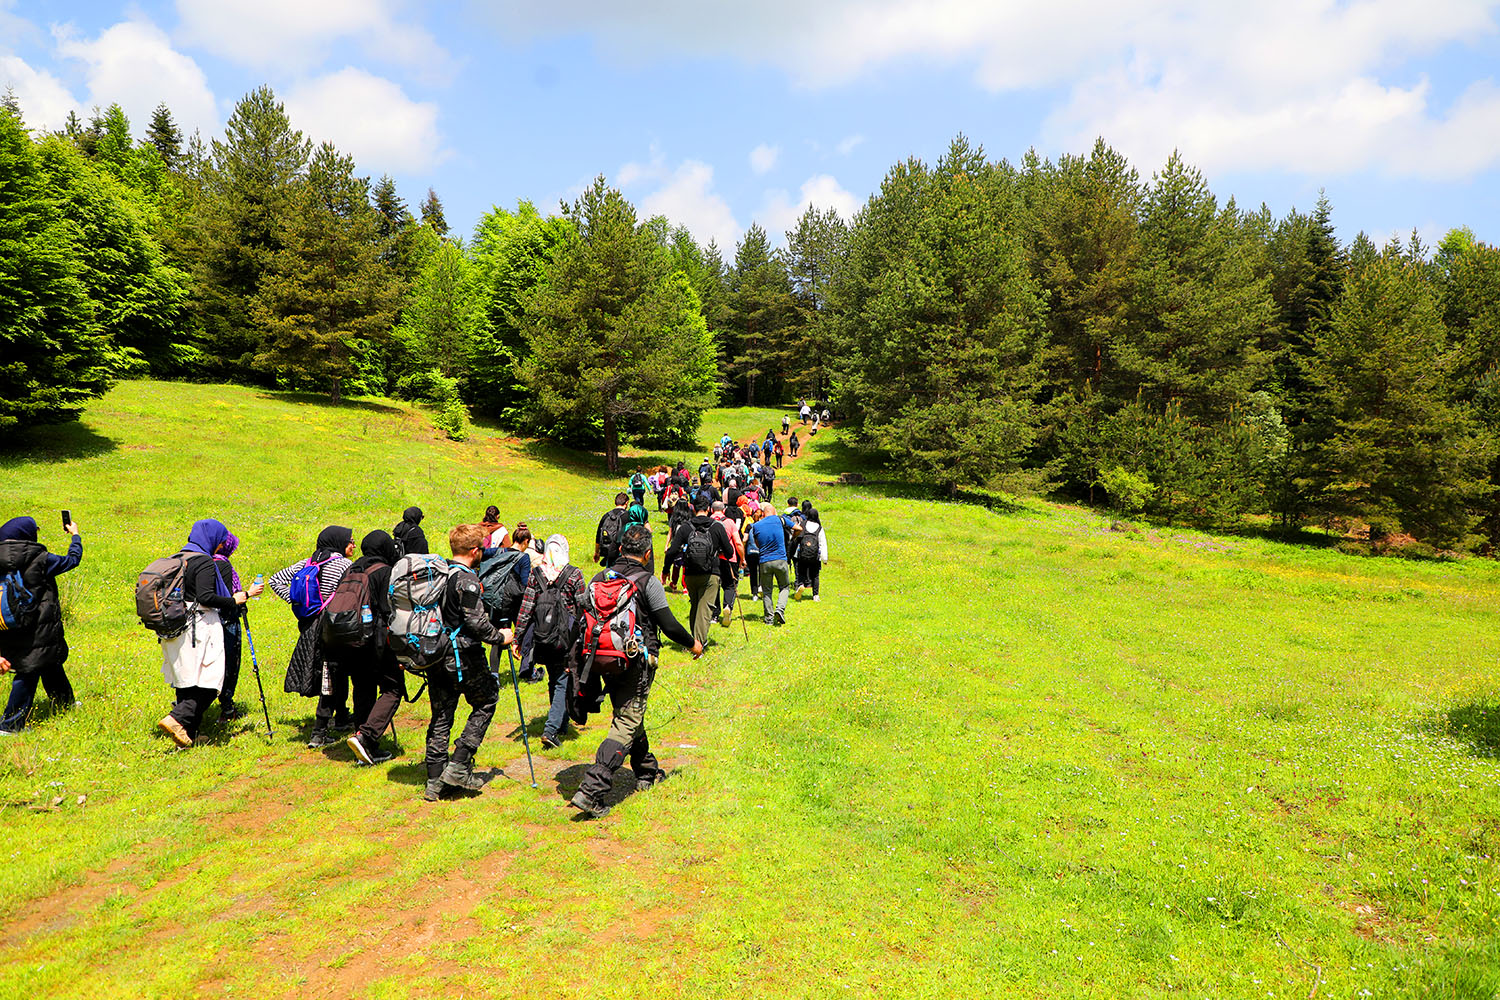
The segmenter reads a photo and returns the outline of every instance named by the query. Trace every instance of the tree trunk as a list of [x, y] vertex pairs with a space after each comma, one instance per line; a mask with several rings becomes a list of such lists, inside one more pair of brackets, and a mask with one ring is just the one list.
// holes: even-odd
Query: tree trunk
[[336, 404], [341, 402], [341, 379], [336, 376], [332, 378], [332, 386], [330, 394], [331, 401]]
[[619, 463], [617, 431], [614, 415], [606, 408], [603, 417], [603, 430], [606, 461], [608, 470], [612, 473], [618, 472]]

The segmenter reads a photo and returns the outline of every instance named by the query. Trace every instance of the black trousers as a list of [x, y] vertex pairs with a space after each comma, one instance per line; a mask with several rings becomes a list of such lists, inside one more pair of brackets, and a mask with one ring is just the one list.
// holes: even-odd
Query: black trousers
[[388, 647], [381, 646], [378, 650], [366, 654], [354, 663], [349, 677], [353, 687], [353, 705], [354, 721], [366, 747], [378, 746], [382, 734], [391, 723], [405, 695], [404, 673]]
[[232, 621], [226, 620], [222, 622], [226, 657], [224, 681], [218, 696], [220, 703], [226, 708], [233, 704], [234, 696], [237, 686], [242, 660], [243, 635], [241, 622], [237, 618]]
[[821, 565], [820, 560], [816, 558], [806, 559], [800, 557], [795, 560], [797, 572], [797, 586], [808, 586], [812, 588], [813, 595], [817, 597], [819, 590], [819, 580]]
[[[428, 671], [428, 690], [431, 708], [431, 717], [427, 731], [426, 766], [429, 780], [439, 777], [450, 760], [460, 764], [473, 762], [497, 709], [499, 690], [497, 680], [482, 659], [465, 665], [461, 682], [444, 667], [435, 667]], [[449, 741], [461, 695], [468, 702], [471, 710], [464, 729], [449, 752]]]
[[191, 738], [195, 739], [198, 734], [204, 712], [214, 701], [218, 693], [214, 689], [198, 687], [176, 688], [177, 700], [169, 715], [181, 724]]

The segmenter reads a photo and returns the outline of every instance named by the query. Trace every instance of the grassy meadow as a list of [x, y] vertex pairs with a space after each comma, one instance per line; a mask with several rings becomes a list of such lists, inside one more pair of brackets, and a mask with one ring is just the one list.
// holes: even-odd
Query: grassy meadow
[[[1036, 500], [1005, 506], [933, 501], [897, 487], [819, 485], [856, 466], [832, 432], [820, 433], [778, 483], [778, 495], [813, 496], [830, 535], [823, 601], [793, 603], [784, 629], [735, 621], [700, 660], [666, 654], [647, 721], [671, 781], [622, 800], [605, 820], [580, 823], [566, 804], [606, 728], [599, 718], [556, 751], [539, 751], [545, 685], [522, 686], [540, 788], [532, 789], [508, 689], [476, 766], [495, 775], [482, 796], [437, 803], [420, 801], [426, 697], [397, 715], [402, 756], [384, 767], [356, 768], [347, 749], [305, 750], [314, 703], [280, 691], [295, 623], [269, 593], [250, 616], [275, 734], [267, 740], [247, 650], [238, 699], [254, 712], [228, 727], [209, 717], [200, 746], [178, 752], [153, 726], [171, 703], [154, 640], [134, 621], [131, 591], [139, 568], [181, 545], [194, 518], [216, 515], [243, 539], [235, 562], [246, 579], [306, 556], [323, 525], [389, 529], [409, 503], [422, 506], [435, 551], [449, 527], [496, 503], [506, 523], [565, 533], [585, 566], [596, 521], [626, 477], [605, 475], [597, 458], [477, 430], [471, 442], [443, 441], [420, 411], [384, 401], [327, 402], [245, 388], [130, 382], [91, 405], [81, 423], [43, 430], [25, 450], [0, 452], [5, 512], [35, 515], [50, 547], [63, 547], [56, 510], [70, 507], [84, 534], [84, 565], [61, 580], [79, 709], [55, 713], [44, 696], [26, 734], [0, 741], [0, 830], [9, 856], [0, 908], [0, 998], [252, 996], [259, 998], [984, 996], [1087, 997], [1496, 997], [1500, 983], [1500, 697], [1500, 566], [1478, 559], [1445, 564], [1361, 559], [1324, 549], [1148, 526], [1117, 532], [1101, 514]], [[773, 409], [711, 412], [702, 437], [760, 433], [781, 415]]]

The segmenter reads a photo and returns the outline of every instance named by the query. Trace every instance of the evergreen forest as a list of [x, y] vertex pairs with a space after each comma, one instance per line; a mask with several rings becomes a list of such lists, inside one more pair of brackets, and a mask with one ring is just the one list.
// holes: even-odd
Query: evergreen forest
[[516, 432], [599, 450], [615, 470], [622, 442], [663, 449], [690, 447], [710, 406], [822, 400], [844, 424], [841, 440], [884, 464], [890, 478], [939, 491], [1054, 491], [1132, 516], [1219, 529], [1319, 527], [1350, 535], [1353, 550], [1418, 555], [1490, 550], [1500, 536], [1500, 251], [1458, 228], [1430, 247], [1418, 239], [1340, 242], [1328, 198], [1281, 217], [1216, 197], [1200, 172], [1175, 155], [1146, 176], [1101, 139], [1087, 155], [999, 160], [960, 135], [936, 163], [896, 163], [853, 219], [810, 207], [783, 240], [753, 224], [734, 248], [705, 245], [664, 217], [645, 217], [602, 177], [551, 214], [526, 201], [485, 213], [470, 235], [452, 231], [431, 188], [411, 206], [390, 177], [366, 178], [350, 157], [295, 130], [272, 90], [262, 86], [239, 101], [220, 139], [183, 135], [167, 106], [157, 108], [140, 142], [118, 105], [50, 134], [30, 129], [13, 97], [0, 110], [0, 430], [16, 438], [36, 424], [68, 420], [117, 381], [142, 377], [410, 399], [430, 405], [442, 430], [461, 440], [474, 416]]

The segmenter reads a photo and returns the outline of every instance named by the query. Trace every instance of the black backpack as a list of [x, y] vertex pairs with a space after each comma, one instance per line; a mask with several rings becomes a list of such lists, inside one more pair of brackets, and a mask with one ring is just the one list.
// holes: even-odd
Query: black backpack
[[323, 609], [320, 626], [322, 644], [326, 647], [359, 649], [369, 647], [375, 639], [375, 626], [368, 572], [383, 564], [374, 564], [365, 571], [345, 573]]
[[715, 568], [717, 549], [712, 533], [713, 521], [707, 526], [690, 525], [691, 534], [684, 548], [684, 555], [686, 571], [695, 575], [712, 573]]
[[615, 508], [605, 514], [601, 522], [599, 545], [605, 551], [604, 564], [608, 566], [614, 562], [618, 556], [621, 537], [626, 527], [629, 512], [623, 508]]
[[807, 522], [804, 526], [804, 531], [798, 540], [798, 548], [796, 557], [805, 560], [818, 560], [821, 528], [820, 524], [816, 529], [812, 528], [813, 522]]
[[564, 594], [564, 588], [571, 573], [571, 567], [565, 565], [555, 580], [540, 587], [532, 609], [534, 633], [533, 642], [554, 653], [564, 653], [571, 648], [574, 621], [568, 612]]

